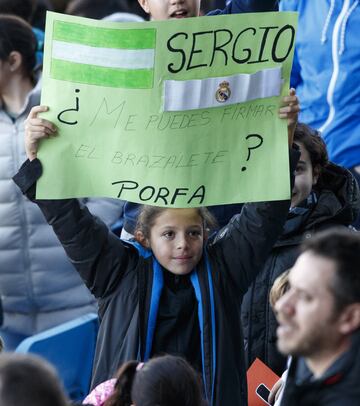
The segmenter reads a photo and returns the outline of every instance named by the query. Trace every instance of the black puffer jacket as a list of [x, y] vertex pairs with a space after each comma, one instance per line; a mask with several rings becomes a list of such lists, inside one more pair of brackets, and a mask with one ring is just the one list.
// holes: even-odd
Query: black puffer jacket
[[318, 200], [309, 213], [297, 221], [288, 219], [284, 228], [284, 232], [273, 248], [271, 254], [268, 258], [264, 268], [245, 295], [242, 306], [242, 320], [244, 332], [246, 357], [248, 366], [258, 357], [275, 372], [280, 375], [286, 367], [286, 358], [279, 354], [276, 347], [276, 331], [277, 323], [269, 303], [269, 293], [274, 280], [282, 273], [293, 265], [298, 255], [299, 245], [304, 238], [310, 238], [315, 232], [338, 225], [348, 226], [355, 220], [360, 209], [360, 199], [357, 184], [351, 173], [342, 167], [330, 163], [323, 172], [319, 182]]

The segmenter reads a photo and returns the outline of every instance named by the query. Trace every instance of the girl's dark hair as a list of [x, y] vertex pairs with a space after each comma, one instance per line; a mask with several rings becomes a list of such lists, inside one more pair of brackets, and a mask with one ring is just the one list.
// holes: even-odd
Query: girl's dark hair
[[141, 369], [137, 371], [139, 362], [135, 361], [128, 362], [121, 367], [117, 374], [117, 379], [113, 394], [105, 401], [104, 406], [129, 406], [134, 403], [137, 406], [201, 406], [205, 404], [202, 399], [201, 392], [200, 378], [189, 364], [182, 358], [170, 355], [166, 355], [161, 357], [155, 358], [144, 364]]
[[7, 60], [11, 52], [16, 51], [22, 55], [22, 67], [25, 74], [33, 79], [32, 77], [36, 62], [37, 41], [30, 25], [19, 17], [5, 14], [0, 14], [0, 60]]
[[[170, 208], [163, 207], [159, 207], [148, 205], [143, 205], [140, 210], [135, 229], [135, 232], [140, 231], [147, 240], [150, 236], [151, 229], [155, 222], [157, 218], [164, 210], [168, 210]], [[203, 221], [205, 231], [206, 229], [216, 229], [217, 226], [215, 217], [210, 213], [208, 209], [204, 207], [195, 208]]]
[[168, 355], [153, 359], [144, 365], [142, 369], [136, 373], [132, 390], [132, 402], [138, 406], [201, 406], [202, 402], [200, 378], [193, 369], [184, 359], [175, 356]]
[[0, 10], [2, 14], [11, 14], [16, 15], [20, 17], [29, 22], [31, 21], [32, 16], [35, 9], [36, 0], [0, 0]]
[[307, 125], [303, 123], [297, 123], [295, 130], [294, 137], [294, 143], [298, 142], [302, 143], [308, 152], [310, 156], [311, 163], [313, 168], [317, 167], [320, 169], [324, 168], [328, 163], [328, 155], [325, 142], [323, 140], [319, 132], [313, 129]]
[[136, 373], [136, 369], [139, 363], [138, 361], [129, 361], [122, 366], [118, 371], [115, 377], [116, 378], [116, 382], [114, 387], [114, 391], [110, 397], [105, 401], [104, 406], [129, 406], [133, 403], [131, 399], [131, 391], [133, 384], [134, 378]]

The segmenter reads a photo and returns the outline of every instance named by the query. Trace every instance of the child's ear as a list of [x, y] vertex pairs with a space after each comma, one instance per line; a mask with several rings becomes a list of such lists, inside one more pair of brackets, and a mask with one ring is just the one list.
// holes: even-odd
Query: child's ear
[[135, 231], [134, 236], [135, 240], [140, 243], [140, 244], [146, 248], [150, 248], [150, 243], [148, 239], [144, 236], [143, 232], [138, 230], [139, 231]]
[[348, 305], [345, 309], [340, 317], [340, 331], [344, 334], [350, 334], [356, 331], [360, 328], [360, 304], [358, 303], [351, 303], [353, 304]]
[[8, 62], [10, 67], [10, 71], [14, 72], [20, 68], [22, 64], [22, 55], [17, 51], [13, 51], [9, 54], [8, 58]]
[[150, 13], [149, 5], [148, 4], [148, 0], [138, 0], [138, 2], [145, 12], [148, 14]]

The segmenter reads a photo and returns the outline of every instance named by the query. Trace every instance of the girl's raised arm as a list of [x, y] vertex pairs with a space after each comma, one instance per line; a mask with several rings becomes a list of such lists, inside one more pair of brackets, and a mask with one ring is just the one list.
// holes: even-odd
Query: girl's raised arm
[[85, 206], [80, 206], [78, 199], [46, 200], [37, 200], [35, 196], [36, 188], [36, 183], [42, 174], [42, 163], [37, 159], [38, 145], [42, 139], [49, 138], [57, 134], [56, 126], [48, 120], [38, 117], [38, 113], [49, 111], [47, 106], [36, 106], [31, 109], [25, 125], [25, 143], [26, 153], [29, 160], [24, 163], [13, 179], [28, 199], [35, 202], [43, 213], [47, 221], [53, 228], [69, 258], [92, 293], [97, 297], [102, 297], [115, 289], [126, 272], [130, 271], [136, 266], [138, 258], [137, 251], [126, 245], [117, 237], [99, 220], [93, 216]]
[[57, 129], [55, 125], [51, 122], [45, 119], [38, 117], [38, 114], [49, 110], [48, 106], [34, 106], [31, 110], [25, 122], [25, 148], [28, 159], [31, 161], [37, 157], [37, 153], [40, 140], [51, 137], [57, 135]]

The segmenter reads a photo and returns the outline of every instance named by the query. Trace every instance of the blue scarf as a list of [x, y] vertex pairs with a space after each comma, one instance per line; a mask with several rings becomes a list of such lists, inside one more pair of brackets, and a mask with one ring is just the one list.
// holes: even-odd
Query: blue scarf
[[304, 225], [313, 209], [316, 206], [318, 199], [316, 194], [313, 190], [308, 197], [304, 200], [296, 207], [290, 208], [286, 222], [284, 226], [283, 235], [286, 235], [294, 233], [300, 229]]

